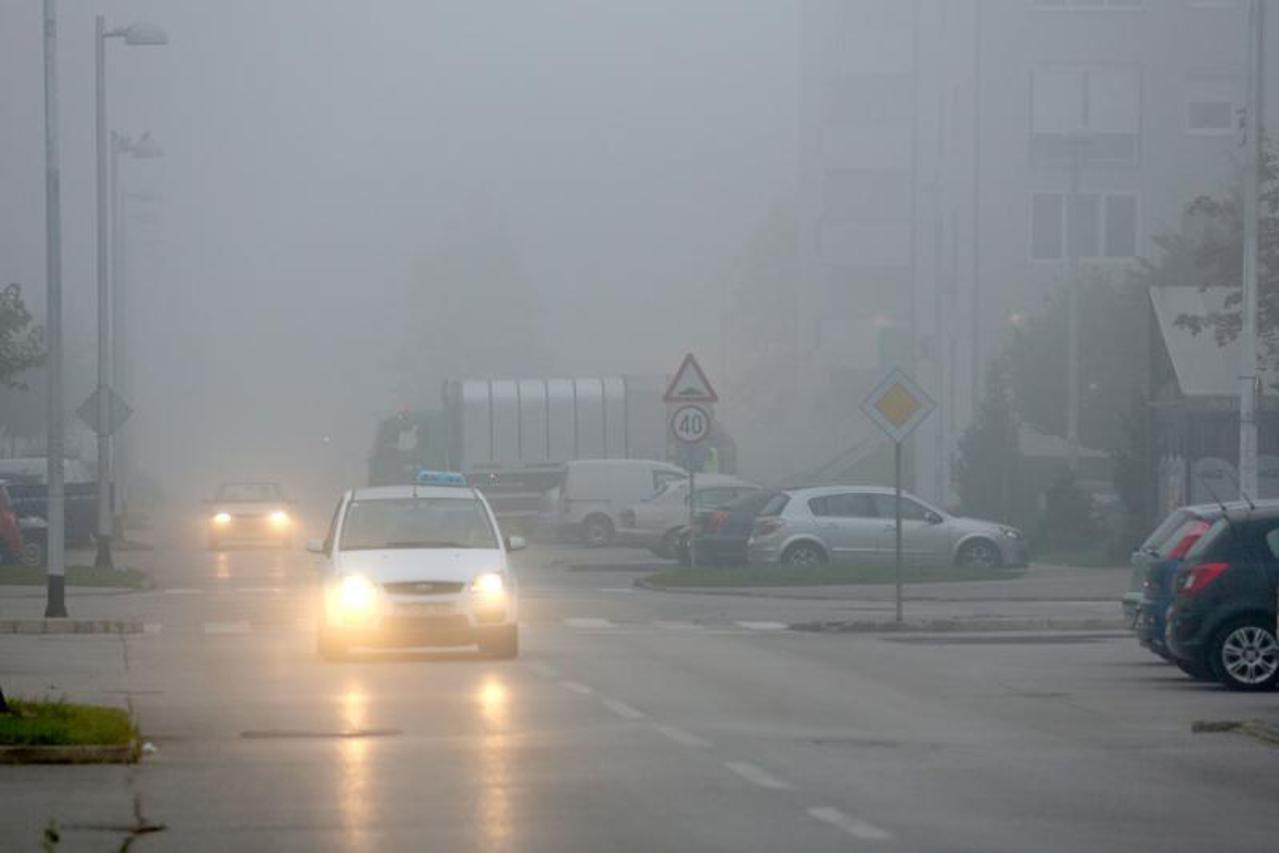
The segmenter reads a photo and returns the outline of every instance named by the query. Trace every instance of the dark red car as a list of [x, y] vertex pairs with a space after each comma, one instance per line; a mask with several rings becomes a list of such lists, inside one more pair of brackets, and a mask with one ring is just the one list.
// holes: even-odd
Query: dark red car
[[17, 515], [13, 510], [6, 487], [0, 482], [0, 563], [18, 562], [22, 559], [24, 551], [24, 545], [22, 532]]

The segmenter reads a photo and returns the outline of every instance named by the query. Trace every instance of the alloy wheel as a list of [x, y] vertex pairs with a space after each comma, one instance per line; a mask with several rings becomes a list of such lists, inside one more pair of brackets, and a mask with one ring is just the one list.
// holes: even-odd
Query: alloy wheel
[[1258, 626], [1246, 625], [1237, 628], [1227, 635], [1222, 643], [1220, 655], [1221, 664], [1224, 674], [1233, 681], [1248, 686], [1264, 684], [1274, 679], [1279, 670], [1279, 644], [1272, 633]]

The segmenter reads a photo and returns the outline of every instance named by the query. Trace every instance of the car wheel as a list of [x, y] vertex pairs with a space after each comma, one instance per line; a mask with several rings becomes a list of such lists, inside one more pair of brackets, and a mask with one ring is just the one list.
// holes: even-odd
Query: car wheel
[[976, 539], [965, 544], [960, 550], [955, 561], [959, 566], [969, 568], [984, 568], [988, 569], [999, 568], [1002, 564], [1002, 556], [997, 546], [991, 541], [984, 539]]
[[518, 657], [519, 649], [519, 637], [517, 625], [509, 625], [487, 633], [479, 640], [478, 645], [480, 652], [487, 656], [499, 659], [514, 659]]
[[678, 555], [680, 530], [677, 528], [667, 532], [663, 537], [662, 541], [658, 548], [654, 549], [656, 556], [665, 559], [675, 559]]
[[321, 628], [317, 635], [317, 652], [324, 661], [336, 662], [346, 660], [349, 654], [349, 647], [343, 639], [328, 630]]
[[[678, 563], [681, 567], [691, 567], [692, 563], [692, 556], [690, 546], [690, 538], [686, 535], [681, 535], [677, 540], [675, 548], [675, 556]], [[704, 559], [699, 561], [704, 564], [707, 562]]]
[[805, 566], [826, 564], [827, 560], [826, 553], [817, 545], [810, 543], [798, 543], [786, 549], [782, 556], [781, 562], [790, 566]]
[[1196, 660], [1194, 661], [1178, 658], [1174, 658], [1172, 661], [1181, 671], [1190, 677], [1198, 681], [1211, 681], [1216, 680], [1214, 675], [1208, 666], [1201, 661]]
[[25, 541], [18, 556], [19, 562], [22, 566], [29, 568], [37, 568], [45, 565], [47, 556], [47, 550], [44, 543], [39, 541]]
[[604, 547], [612, 542], [614, 535], [614, 526], [608, 517], [600, 515], [593, 515], [583, 521], [581, 537], [584, 544], [593, 547]]
[[1214, 675], [1229, 689], [1239, 691], [1256, 691], [1274, 689], [1279, 682], [1279, 644], [1276, 640], [1273, 617], [1268, 620], [1258, 616], [1249, 616], [1229, 623], [1216, 634], [1209, 648], [1209, 661]]

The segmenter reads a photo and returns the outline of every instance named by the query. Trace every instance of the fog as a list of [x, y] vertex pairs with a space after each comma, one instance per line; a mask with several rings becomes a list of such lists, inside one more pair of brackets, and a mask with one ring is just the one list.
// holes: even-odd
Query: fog
[[[108, 42], [109, 123], [126, 136], [149, 130], [166, 155], [160, 160], [123, 160], [122, 182], [161, 201], [130, 201], [129, 294], [135, 413], [128, 426], [148, 474], [185, 497], [231, 477], [266, 477], [294, 481], [360, 481], [376, 417], [437, 392], [438, 379], [412, 353], [465, 348], [509, 326], [512, 304], [521, 306], [517, 333], [544, 346], [527, 357], [498, 342], [479, 375], [588, 375], [668, 372], [690, 348], [715, 365], [719, 331], [713, 310], [731, 263], [769, 208], [792, 185], [796, 18], [790, 3], [663, 0], [633, 4], [594, 2], [242, 2], [116, 2], [59, 4], [68, 404], [73, 408], [94, 387], [94, 289], [92, 13], [100, 9], [111, 26], [144, 19], [167, 29], [170, 45], [148, 49]], [[39, 2], [4, 0], [0, 11], [0, 280], [21, 282], [34, 312], [43, 312], [43, 141]], [[443, 280], [460, 263], [489, 264], [501, 257], [495, 303], [463, 321], [448, 305], [467, 296]]]

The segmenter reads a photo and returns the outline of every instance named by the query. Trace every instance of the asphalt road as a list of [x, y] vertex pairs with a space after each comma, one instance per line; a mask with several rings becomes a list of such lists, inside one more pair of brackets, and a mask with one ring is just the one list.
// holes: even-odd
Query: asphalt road
[[1237, 734], [1191, 734], [1193, 720], [1246, 718], [1279, 711], [1279, 696], [1239, 696], [1191, 682], [1123, 637], [1101, 634], [879, 636], [806, 634], [783, 629], [788, 622], [856, 609], [857, 603], [654, 593], [632, 590], [633, 572], [574, 570], [590, 552], [535, 547], [521, 556], [525, 654], [516, 662], [493, 662], [467, 651], [376, 654], [333, 665], [314, 655], [311, 557], [299, 553], [248, 549], [216, 554], [175, 546], [128, 557], [156, 574], [162, 588], [142, 595], [72, 597], [73, 616], [126, 615], [148, 623], [148, 633], [133, 638], [0, 636], [5, 690], [131, 703], [155, 751], [137, 768], [0, 768], [0, 850], [33, 850], [50, 818], [62, 827], [62, 850], [224, 850], [736, 851], [813, 850], [1274, 850], [1279, 841], [1279, 752]]

